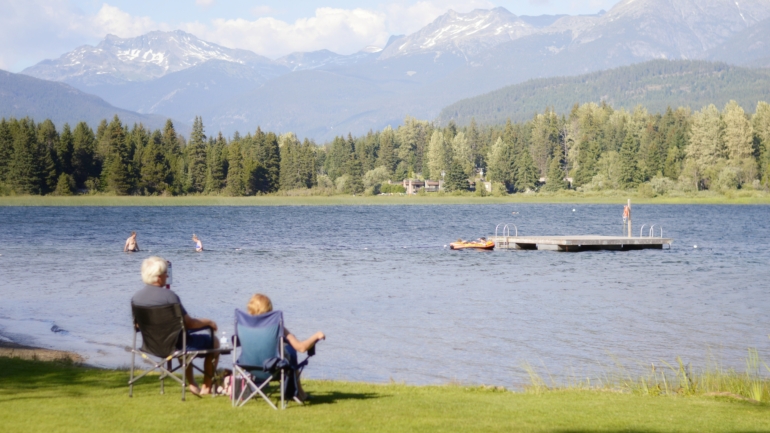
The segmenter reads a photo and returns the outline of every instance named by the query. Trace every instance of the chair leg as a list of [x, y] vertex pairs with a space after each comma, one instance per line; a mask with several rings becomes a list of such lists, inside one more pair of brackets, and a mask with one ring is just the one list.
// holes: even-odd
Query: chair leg
[[129, 397], [133, 397], [133, 383], [135, 363], [136, 349], [136, 330], [134, 330], [133, 335], [132, 351], [131, 366], [129, 386]]
[[187, 359], [186, 355], [182, 357], [182, 401], [185, 401], [186, 385], [187, 387], [186, 381]]
[[281, 401], [281, 408], [284, 409], [286, 408], [285, 399], [285, 373], [284, 369], [281, 369], [280, 391]]

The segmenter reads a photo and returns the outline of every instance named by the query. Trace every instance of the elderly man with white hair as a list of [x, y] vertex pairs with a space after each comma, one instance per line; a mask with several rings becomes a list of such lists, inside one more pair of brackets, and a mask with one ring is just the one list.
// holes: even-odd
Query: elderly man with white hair
[[[209, 319], [199, 319], [189, 316], [186, 310], [182, 305], [178, 296], [171, 290], [165, 288], [168, 277], [168, 262], [161, 257], [153, 256], [144, 260], [142, 264], [141, 273], [145, 287], [138, 291], [132, 298], [132, 305], [147, 307], [163, 306], [171, 304], [179, 304], [183, 315], [185, 329], [189, 331], [203, 328], [210, 327], [216, 332], [217, 324]], [[205, 356], [204, 367], [204, 383], [200, 389], [194, 379], [192, 363], [189, 365], [185, 373], [189, 386], [190, 391], [196, 395], [207, 394], [211, 393], [212, 380], [218, 361], [218, 354], [209, 354]], [[187, 334], [187, 348], [194, 350], [205, 350], [219, 347], [218, 339], [212, 339], [209, 333]]]

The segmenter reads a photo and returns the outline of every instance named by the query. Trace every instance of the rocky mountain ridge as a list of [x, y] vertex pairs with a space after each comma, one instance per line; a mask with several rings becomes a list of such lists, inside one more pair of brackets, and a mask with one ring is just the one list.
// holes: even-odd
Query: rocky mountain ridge
[[706, 59], [759, 67], [770, 59], [770, 45], [756, 39], [769, 34], [770, 0], [623, 0], [608, 12], [595, 15], [520, 17], [502, 8], [474, 11], [464, 14], [450, 11], [414, 34], [392, 38], [382, 50], [375, 46], [347, 56], [326, 50], [291, 54], [273, 61], [243, 50], [233, 50], [203, 41], [183, 32], [157, 32], [128, 40], [110, 37], [96, 47], [82, 47], [55, 60], [41, 62], [23, 72], [33, 76], [66, 82], [80, 89], [100, 96], [114, 105], [139, 112], [164, 114], [190, 123], [195, 115], [202, 115], [211, 130], [227, 132], [254, 130], [257, 126], [282, 132], [290, 131], [323, 141], [337, 134], [358, 133], [400, 123], [406, 115], [434, 119], [442, 108], [459, 100], [536, 78], [576, 75], [657, 59]]
[[46, 60], [24, 70], [23, 74], [54, 81], [78, 81], [86, 85], [97, 83], [117, 83], [131, 81], [144, 81], [154, 79], [195, 66], [210, 60], [221, 60], [250, 66], [259, 69], [271, 76], [285, 72], [271, 60], [247, 50], [228, 48], [204, 41], [184, 31], [178, 30], [170, 32], [155, 31], [135, 38], [120, 38], [110, 34], [96, 46], [85, 45], [63, 55], [59, 59]]

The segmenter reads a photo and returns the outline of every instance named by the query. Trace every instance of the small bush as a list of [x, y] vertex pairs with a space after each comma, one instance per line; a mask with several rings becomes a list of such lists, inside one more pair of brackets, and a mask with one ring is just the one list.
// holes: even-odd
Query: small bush
[[403, 185], [393, 184], [392, 184], [385, 183], [381, 184], [379, 189], [380, 193], [389, 194], [387, 193], [394, 194], [405, 193], [407, 189], [402, 186]]
[[663, 176], [655, 176], [649, 183], [652, 189], [656, 196], [661, 195], [659, 196], [665, 195], [676, 188], [676, 183], [672, 180], [667, 177]]
[[736, 190], [740, 185], [740, 174], [738, 169], [731, 167], [724, 167], [719, 173], [716, 183], [716, 190], [724, 192], [732, 190]]
[[650, 183], [643, 183], [638, 186], [637, 191], [640, 197], [647, 198], [652, 198], [656, 196], [655, 192], [651, 186]]
[[349, 180], [349, 176], [347, 175], [343, 175], [339, 177], [335, 180], [336, 193], [344, 193], [347, 187], [348, 182]]
[[55, 191], [54, 190], [53, 195], [62, 196], [69, 196], [73, 195], [76, 187], [74, 179], [69, 175], [63, 172], [59, 177]]

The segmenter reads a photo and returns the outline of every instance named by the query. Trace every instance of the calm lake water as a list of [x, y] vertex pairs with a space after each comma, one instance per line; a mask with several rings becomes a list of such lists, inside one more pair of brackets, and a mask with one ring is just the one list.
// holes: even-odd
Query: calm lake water
[[[525, 362], [558, 380], [603, 376], [619, 362], [629, 368], [682, 358], [698, 367], [713, 359], [725, 366], [743, 367], [748, 347], [756, 347], [765, 361], [770, 361], [770, 206], [690, 206], [634, 205], [633, 214], [637, 235], [640, 224], [659, 224], [674, 243], [670, 250], [564, 253], [549, 251], [450, 251], [444, 246], [455, 239], [492, 235], [497, 222], [512, 222], [526, 235], [621, 234], [622, 205], [568, 205], [514, 204], [453, 206], [47, 208], [0, 207], [0, 334], [18, 342], [80, 352], [92, 364], [111, 367], [128, 365], [130, 359], [124, 348], [131, 344], [130, 297], [141, 287], [140, 262], [149, 255], [160, 255], [174, 262], [173, 286], [191, 315], [212, 318], [231, 335], [234, 308], [244, 308], [253, 292], [270, 295], [276, 308], [284, 311], [288, 328], [301, 338], [321, 329], [328, 335], [306, 372], [309, 377], [379, 382], [393, 380], [417, 384], [458, 382], [518, 387], [527, 382]], [[121, 253], [126, 236], [136, 229], [142, 253]], [[196, 254], [190, 239], [196, 232], [207, 250]]]

